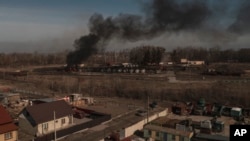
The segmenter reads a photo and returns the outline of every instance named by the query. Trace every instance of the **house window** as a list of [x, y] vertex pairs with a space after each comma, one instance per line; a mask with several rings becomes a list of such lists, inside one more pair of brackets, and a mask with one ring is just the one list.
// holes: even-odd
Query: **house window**
[[156, 136], [158, 137], [159, 136], [159, 132], [156, 132]]
[[172, 140], [175, 140], [175, 135], [172, 135]]
[[61, 120], [61, 124], [65, 124], [65, 118], [64, 118], [62, 119]]
[[8, 140], [13, 138], [12, 133], [13, 132], [7, 132], [9, 133], [5, 133], [4, 136], [5, 140]]
[[150, 137], [152, 133], [150, 129], [148, 132], [148, 133]]
[[48, 123], [43, 123], [42, 125], [44, 130], [48, 130]]

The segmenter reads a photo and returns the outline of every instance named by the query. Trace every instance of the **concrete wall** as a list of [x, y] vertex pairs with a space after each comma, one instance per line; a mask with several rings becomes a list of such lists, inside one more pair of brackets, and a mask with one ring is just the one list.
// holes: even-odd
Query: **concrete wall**
[[[147, 122], [147, 118], [144, 119], [124, 129], [123, 129], [122, 133], [123, 131], [126, 138], [127, 137], [133, 135], [136, 130], [142, 130], [144, 126]], [[166, 116], [168, 112], [168, 109], [166, 109], [162, 111], [151, 116], [149, 116], [149, 120], [148, 121], [150, 122], [154, 120], [159, 117]]]
[[37, 129], [31, 125], [31, 124], [22, 113], [19, 117], [19, 128], [20, 128], [26, 133], [33, 136], [36, 134]]
[[16, 131], [12, 131], [12, 138], [7, 140], [5, 140], [4, 136], [5, 138], [4, 134], [0, 134], [0, 141], [17, 141], [18, 137], [18, 132]]
[[[72, 118], [72, 114], [71, 116], [66, 116], [55, 120], [57, 121], [55, 123], [54, 120], [52, 120], [45, 123], [48, 123], [48, 128], [46, 129], [43, 128], [43, 124], [38, 124], [37, 129], [37, 135], [40, 136], [38, 135], [43, 135], [49, 133], [54, 132], [55, 128], [54, 130], [54, 125], [56, 128], [56, 130], [58, 130], [62, 129], [71, 125], [73, 123], [70, 123], [70, 118]], [[65, 123], [63, 125], [62, 120], [63, 119], [65, 119]]]

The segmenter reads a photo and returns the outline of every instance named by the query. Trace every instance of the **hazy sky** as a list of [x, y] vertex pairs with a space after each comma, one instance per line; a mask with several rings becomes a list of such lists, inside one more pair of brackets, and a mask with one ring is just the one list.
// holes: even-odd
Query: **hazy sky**
[[[32, 51], [56, 51], [67, 48], [72, 48], [72, 44], [74, 40], [81, 35], [88, 34], [87, 24], [90, 16], [95, 13], [100, 13], [106, 16], [115, 16], [121, 13], [137, 14], [142, 15], [142, 9], [141, 4], [143, 0], [0, 0], [0, 52], [10, 52], [15, 51], [19, 52]], [[186, 40], [192, 44], [189, 45], [203, 45], [204, 43], [199, 40], [193, 33], [179, 33], [177, 34], [173, 34], [169, 39], [169, 35], [154, 39], [152, 43], [158, 44], [159, 45], [172, 44], [172, 46], [179, 46], [185, 42]], [[216, 24], [220, 24], [221, 29], [228, 24], [233, 22], [234, 18], [233, 12], [222, 14], [228, 15], [222, 21], [219, 16], [213, 19], [217, 20]], [[229, 11], [233, 11], [238, 3], [237, 0], [226, 0], [227, 2], [225, 6], [229, 7]], [[214, 8], [217, 9], [223, 8], [223, 5], [217, 5], [216, 0], [211, 0], [210, 5], [215, 5]], [[247, 37], [243, 36], [241, 40], [240, 44], [248, 45], [249, 41]], [[140, 41], [139, 44], [146, 44], [151, 42], [145, 41]], [[116, 41], [115, 41], [114, 45], [125, 45]], [[133, 46], [133, 43], [128, 45]], [[210, 25], [213, 26], [214, 23]], [[230, 46], [235, 46], [231, 44]]]
[[33, 41], [55, 37], [61, 36], [67, 32], [74, 32], [77, 28], [82, 27], [86, 27], [89, 16], [96, 12], [106, 15], [114, 15], [118, 13], [124, 12], [129, 13], [136, 13], [139, 11], [137, 3], [133, 0], [0, 0], [0, 41]]

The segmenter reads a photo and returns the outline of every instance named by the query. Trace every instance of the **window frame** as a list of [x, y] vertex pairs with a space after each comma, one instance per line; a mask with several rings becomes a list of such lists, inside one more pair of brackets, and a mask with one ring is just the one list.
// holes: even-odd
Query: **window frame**
[[9, 140], [13, 138], [13, 133], [12, 132], [8, 132], [4, 134], [4, 138], [5, 140]]
[[63, 119], [62, 117], [61, 122], [62, 125], [66, 123], [66, 121], [64, 117]]
[[48, 130], [48, 123], [43, 123], [42, 125], [42, 129], [46, 131]]

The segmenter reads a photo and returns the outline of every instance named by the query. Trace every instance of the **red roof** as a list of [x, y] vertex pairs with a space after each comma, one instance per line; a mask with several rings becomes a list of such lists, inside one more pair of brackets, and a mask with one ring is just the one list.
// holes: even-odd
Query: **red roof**
[[8, 123], [13, 121], [9, 114], [6, 110], [1, 104], [0, 107], [0, 125]]
[[5, 133], [16, 130], [19, 128], [13, 123], [7, 123], [9, 124], [0, 125], [0, 134]]
[[127, 137], [121, 140], [122, 141], [132, 141], [131, 137]]
[[14, 124], [12, 119], [8, 112], [6, 110], [1, 104], [0, 107], [0, 134], [8, 132], [15, 130], [17, 130], [18, 127]]

